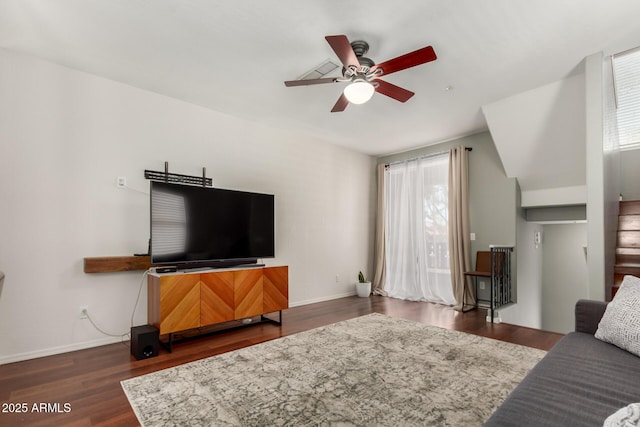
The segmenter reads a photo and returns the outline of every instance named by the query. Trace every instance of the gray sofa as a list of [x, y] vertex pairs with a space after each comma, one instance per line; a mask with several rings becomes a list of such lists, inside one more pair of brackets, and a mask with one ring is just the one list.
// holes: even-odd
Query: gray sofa
[[537, 427], [550, 426], [602, 426], [606, 418], [620, 409], [634, 402], [640, 402], [640, 358], [624, 350], [595, 338], [594, 334], [607, 306], [604, 302], [585, 300], [579, 300], [575, 308], [575, 331], [564, 336], [529, 373], [488, 420], [484, 426], [533, 426]]

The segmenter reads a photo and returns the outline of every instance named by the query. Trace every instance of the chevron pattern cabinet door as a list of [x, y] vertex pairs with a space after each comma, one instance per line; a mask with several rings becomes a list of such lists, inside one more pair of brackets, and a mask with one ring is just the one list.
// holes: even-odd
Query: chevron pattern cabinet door
[[160, 278], [160, 327], [159, 327], [161, 335], [167, 334], [173, 332], [196, 328], [200, 326], [200, 275], [196, 274], [182, 274], [178, 275], [165, 276]]
[[288, 266], [283, 266], [281, 267], [268, 267], [263, 269], [264, 274], [263, 295], [263, 311], [266, 313], [282, 310], [288, 308]]
[[234, 308], [235, 304], [234, 297], [234, 273], [230, 271], [224, 272], [204, 273], [200, 275], [201, 287], [200, 286], [201, 308], [201, 322], [202, 326], [234, 320]]
[[235, 319], [242, 319], [258, 315], [263, 313], [263, 269], [248, 269], [246, 270], [239, 270], [234, 272], [234, 289], [235, 311]]
[[236, 270], [162, 275], [148, 275], [148, 323], [158, 328], [161, 335], [165, 335], [211, 325], [257, 316], [282, 310], [288, 308], [288, 266], [281, 267], [249, 268]]

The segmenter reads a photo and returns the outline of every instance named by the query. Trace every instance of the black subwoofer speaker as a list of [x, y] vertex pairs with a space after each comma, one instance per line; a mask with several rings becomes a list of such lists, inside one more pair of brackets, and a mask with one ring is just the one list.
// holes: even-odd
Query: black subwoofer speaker
[[138, 360], [157, 356], [159, 348], [159, 333], [158, 329], [150, 325], [142, 325], [142, 326], [131, 327], [131, 354]]

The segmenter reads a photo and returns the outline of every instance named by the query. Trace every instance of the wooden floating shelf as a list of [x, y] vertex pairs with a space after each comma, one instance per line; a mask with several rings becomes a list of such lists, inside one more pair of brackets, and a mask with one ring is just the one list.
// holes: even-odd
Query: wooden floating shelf
[[135, 271], [146, 270], [151, 267], [150, 258], [149, 256], [113, 256], [109, 257], [84, 257], [84, 273], [101, 273], [112, 272]]

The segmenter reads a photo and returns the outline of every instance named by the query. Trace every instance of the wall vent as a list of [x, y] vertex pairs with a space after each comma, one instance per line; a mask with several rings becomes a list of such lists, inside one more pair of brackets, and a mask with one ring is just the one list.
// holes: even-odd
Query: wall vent
[[336, 69], [340, 67], [340, 66], [331, 60], [327, 59], [298, 78], [298, 80], [305, 80], [316, 79], [321, 78], [330, 73]]

